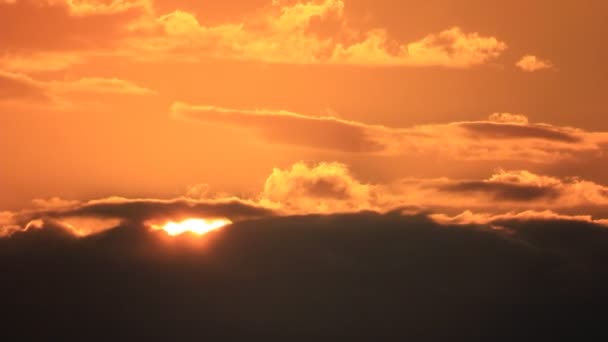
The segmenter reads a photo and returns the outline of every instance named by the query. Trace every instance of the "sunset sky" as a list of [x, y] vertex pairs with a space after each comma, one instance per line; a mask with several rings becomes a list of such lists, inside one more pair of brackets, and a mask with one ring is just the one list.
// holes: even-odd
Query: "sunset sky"
[[[283, 200], [304, 202], [295, 210], [307, 212], [307, 200], [326, 210], [407, 206], [460, 206], [456, 209], [476, 209], [492, 199], [491, 210], [546, 209], [590, 214], [608, 203], [605, 172], [608, 123], [604, 118], [608, 70], [602, 18], [608, 7], [603, 1], [454, 1], [395, 1], [333, 0], [304, 2], [259, 0], [221, 1], [151, 0], [77, 1], [7, 0], [0, 2], [0, 72], [1, 150], [0, 207], [7, 213], [64, 201], [84, 201], [111, 197], [169, 199], [189, 195], [189, 189], [204, 186], [206, 193], [194, 192], [195, 199], [230, 196], [254, 200], [271, 200], [281, 207]], [[305, 188], [323, 182], [328, 193], [319, 196]], [[263, 188], [266, 181], [285, 182], [272, 189]], [[531, 193], [510, 196], [504, 192], [520, 190]]]
[[570, 223], [608, 230], [608, 127], [606, 99], [608, 95], [607, 1], [597, 0], [456, 0], [0, 0], [0, 236], [6, 238], [44, 227], [60, 227], [79, 238], [130, 225], [154, 227], [181, 219], [219, 219], [219, 225], [306, 215], [375, 214], [424, 215], [432, 224], [468, 227], [472, 225], [516, 234], [518, 225], [533, 222]]

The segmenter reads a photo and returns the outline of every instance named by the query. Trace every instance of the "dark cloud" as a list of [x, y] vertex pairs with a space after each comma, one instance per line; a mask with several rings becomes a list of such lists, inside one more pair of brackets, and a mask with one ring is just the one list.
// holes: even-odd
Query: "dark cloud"
[[608, 136], [607, 132], [590, 132], [574, 128], [529, 122], [526, 116], [507, 113], [493, 113], [486, 121], [464, 121], [441, 124], [431, 124], [402, 128], [394, 128], [331, 117], [318, 117], [280, 110], [237, 109], [206, 105], [199, 106], [178, 102], [170, 107], [170, 114], [174, 117], [209, 124], [214, 124], [248, 130], [258, 135], [268, 143], [299, 146], [307, 148], [341, 152], [389, 155], [403, 155], [424, 157], [441, 155], [458, 160], [521, 160], [534, 163], [549, 163], [591, 154], [601, 154]]
[[182, 103], [175, 103], [171, 109], [171, 114], [177, 117], [207, 123], [238, 127], [248, 129], [253, 129], [268, 141], [288, 145], [302, 146], [313, 148], [349, 152], [376, 153], [384, 151], [387, 147], [378, 139], [377, 134], [385, 134], [382, 127], [376, 127], [330, 117], [313, 117], [285, 111], [253, 110], [243, 110], [217, 107], [213, 106], [193, 106]]
[[[441, 226], [423, 215], [404, 216], [398, 213], [378, 214], [367, 212], [344, 215], [273, 217], [242, 221], [200, 238], [185, 236], [174, 238], [134, 223], [77, 240], [55, 225], [18, 234], [0, 241], [0, 292], [5, 316], [3, 320], [4, 336], [37, 337], [63, 339], [90, 338], [199, 340], [203, 339], [322, 340], [368, 340], [393, 338], [421, 341], [465, 340], [543, 340], [605, 335], [602, 310], [608, 302], [604, 290], [608, 284], [608, 230], [598, 225], [568, 220], [502, 220], [503, 231], [490, 229], [490, 225]], [[32, 328], [21, 329], [23, 323]]]
[[532, 138], [567, 143], [576, 143], [581, 142], [581, 138], [572, 134], [558, 130], [554, 127], [550, 126], [534, 125], [520, 125], [499, 123], [483, 122], [465, 122], [458, 124], [469, 131], [473, 134], [482, 137], [487, 137], [495, 139], [519, 139]]
[[437, 187], [441, 191], [457, 193], [477, 193], [490, 194], [495, 200], [510, 201], [530, 201], [542, 199], [554, 199], [560, 196], [560, 191], [551, 186], [543, 186], [493, 182], [481, 181], [460, 181], [455, 183]]

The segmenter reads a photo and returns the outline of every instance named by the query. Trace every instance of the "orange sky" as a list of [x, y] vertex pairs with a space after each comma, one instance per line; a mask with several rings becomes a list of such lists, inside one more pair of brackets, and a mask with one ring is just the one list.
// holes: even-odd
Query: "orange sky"
[[497, 206], [515, 212], [551, 210], [565, 215], [588, 214], [601, 220], [608, 201], [608, 178], [605, 171], [608, 140], [605, 99], [608, 86], [608, 48], [603, 44], [608, 3], [599, 0], [569, 1], [443, 1], [335, 0], [301, 1], [273, 0], [205, 1], [183, 0], [0, 0], [0, 225], [11, 226], [18, 212], [112, 197], [162, 199], [188, 198], [196, 200], [233, 196], [293, 212], [382, 210], [401, 205], [439, 208], [452, 215], [466, 210], [495, 212]]

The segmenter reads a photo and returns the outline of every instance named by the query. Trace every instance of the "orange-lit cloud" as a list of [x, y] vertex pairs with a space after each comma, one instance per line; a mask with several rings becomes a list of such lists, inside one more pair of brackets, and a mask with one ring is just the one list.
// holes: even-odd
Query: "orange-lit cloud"
[[155, 92], [147, 88], [140, 86], [129, 81], [113, 78], [86, 77], [88, 78], [82, 78], [72, 81], [61, 81], [63, 82], [53, 81], [48, 84], [53, 92], [59, 94], [82, 93], [113, 94], [138, 95], [148, 95], [155, 94]]
[[[514, 219], [523, 219], [528, 216], [539, 220], [544, 214], [548, 219], [560, 219], [552, 213], [559, 213], [567, 219], [579, 219], [603, 214], [608, 207], [608, 187], [589, 181], [576, 178], [560, 178], [537, 174], [523, 170], [507, 171], [499, 170], [486, 179], [407, 178], [387, 183], [367, 183], [358, 179], [346, 165], [338, 163], [307, 164], [299, 162], [286, 169], [275, 168], [267, 178], [260, 192], [248, 198], [241, 198], [226, 194], [222, 196], [209, 196], [207, 186], [189, 188], [186, 196], [168, 200], [158, 199], [133, 199], [114, 197], [84, 202], [63, 200], [59, 198], [34, 201], [36, 208], [19, 212], [1, 212], [0, 223], [4, 236], [27, 229], [35, 222], [47, 222], [80, 236], [86, 235], [114, 227], [125, 222], [139, 223], [186, 219], [193, 217], [223, 217], [235, 222], [243, 220], [280, 215], [329, 214], [371, 211], [382, 213], [407, 208], [419, 212], [424, 211], [437, 213], [433, 217], [443, 223], [488, 224], [502, 215], [516, 215]], [[608, 221], [593, 219], [588, 222], [603, 224]], [[464, 211], [462, 215], [450, 216]], [[552, 216], [545, 215], [550, 210]]]
[[537, 211], [533, 210], [526, 210], [526, 211], [497, 214], [485, 213], [477, 213], [470, 211], [466, 211], [460, 214], [454, 216], [450, 216], [443, 214], [433, 214], [429, 216], [441, 224], [446, 224], [469, 225], [473, 224], [478, 225], [491, 225], [498, 229], [502, 229], [501, 224], [507, 221], [546, 221], [581, 222], [595, 224], [608, 228], [608, 219], [595, 219], [590, 215], [568, 215], [560, 214], [550, 210]]
[[136, 50], [141, 49], [153, 59], [155, 54], [167, 54], [173, 58], [192, 60], [209, 57], [223, 59], [252, 60], [273, 63], [304, 64], [342, 64], [365, 65], [437, 66], [463, 68], [483, 64], [497, 58], [508, 46], [494, 37], [488, 37], [475, 33], [465, 33], [458, 26], [438, 33], [433, 33], [412, 42], [399, 42], [390, 37], [386, 30], [380, 28], [364, 31], [349, 26], [344, 13], [345, 3], [341, 0], [325, 0], [320, 2], [299, 2], [289, 6], [276, 3], [266, 12], [242, 21], [208, 26], [201, 24], [194, 14], [180, 10], [158, 17], [157, 23], [165, 34], [138, 38], [131, 42], [131, 47]]
[[12, 101], [20, 99], [26, 99], [39, 101], [49, 99], [49, 95], [43, 83], [35, 80], [24, 74], [8, 72], [0, 70], [0, 101]]
[[467, 180], [449, 181], [442, 185], [438, 184], [437, 189], [441, 192], [461, 195], [464, 201], [466, 196], [478, 203], [474, 206], [482, 206], [486, 203], [497, 203], [514, 205], [518, 207], [553, 208], [560, 208], [594, 206], [608, 206], [608, 187], [589, 181], [576, 178], [561, 179], [554, 177], [539, 175], [525, 170], [509, 171], [500, 170], [486, 180]]
[[375, 186], [363, 183], [356, 179], [345, 165], [337, 163], [321, 163], [315, 166], [311, 167], [301, 162], [293, 165], [290, 169], [284, 170], [275, 168], [267, 179], [260, 197], [263, 203], [270, 202], [289, 212], [348, 212], [371, 209], [375, 207], [375, 202], [377, 195]]
[[133, 25], [147, 17], [150, 11], [150, 4], [146, 1], [90, 1], [54, 0], [50, 1], [42, 0], [19, 0], [0, 3], [0, 20], [5, 27], [0, 34], [0, 54], [29, 54], [44, 51], [68, 51], [66, 52], [104, 50], [108, 53], [112, 51], [109, 47], [116, 48], [122, 39], [128, 35], [135, 34]]
[[67, 69], [72, 66], [85, 63], [87, 58], [87, 53], [81, 52], [31, 52], [18, 54], [12, 53], [7, 53], [1, 56], [0, 57], [0, 69], [1, 69], [13, 72], [20, 72], [29, 73], [33, 72], [58, 71]]
[[40, 1], [41, 3], [56, 4], [67, 7], [67, 8], [72, 15], [79, 16], [122, 13], [130, 11], [134, 9], [141, 10], [149, 10], [152, 4], [152, 0], [111, 0], [107, 1], [89, 0], [48, 0], [44, 1]]
[[312, 166], [300, 162], [285, 170], [275, 169], [266, 181], [264, 189], [259, 196], [261, 203], [269, 204], [291, 213], [300, 213], [321, 212], [325, 213], [348, 212], [364, 210], [388, 211], [401, 207], [415, 207], [423, 209], [452, 211], [467, 208], [479, 211], [499, 212], [510, 210], [542, 210], [549, 208], [560, 211], [588, 211], [599, 212], [608, 207], [608, 187], [589, 181], [576, 178], [559, 178], [541, 175], [523, 170], [506, 171], [500, 169], [486, 179], [472, 180], [468, 179], [430, 178], [405, 178], [391, 183], [375, 184], [367, 184], [357, 179], [345, 165], [337, 163], [322, 163]]
[[544, 60], [532, 55], [524, 55], [515, 65], [524, 71], [528, 72], [532, 72], [550, 69], [555, 68], [552, 62], [548, 60]]
[[24, 210], [17, 212], [0, 212], [0, 237], [10, 235], [20, 231], [24, 231], [32, 227], [48, 224], [61, 228], [77, 236], [85, 236], [115, 227], [123, 223], [128, 222], [141, 225], [149, 221], [157, 221], [194, 217], [223, 217], [235, 222], [240, 220], [257, 218], [274, 214], [275, 208], [250, 200], [244, 200], [233, 197], [218, 199], [193, 199], [185, 197], [181, 197], [169, 200], [157, 199], [130, 199], [119, 197], [112, 197], [84, 202], [64, 200], [59, 198], [53, 198], [49, 200], [34, 200], [37, 208]]
[[73, 80], [51, 81], [43, 81], [34, 79], [27, 75], [20, 73], [9, 72], [0, 70], [0, 102], [25, 106], [37, 103], [43, 103], [47, 105], [54, 102], [55, 104], [66, 103], [70, 102], [70, 96], [76, 94], [113, 94], [136, 95], [151, 95], [156, 92], [128, 81], [115, 78], [110, 78], [90, 77]]
[[557, 126], [541, 123], [530, 123], [526, 116], [506, 113], [497, 113], [490, 115], [489, 120], [456, 122], [445, 124], [421, 125], [407, 128], [392, 128], [330, 117], [317, 117], [280, 110], [249, 110], [233, 109], [214, 106], [195, 106], [182, 103], [175, 103], [170, 110], [172, 116], [176, 118], [195, 120], [203, 123], [217, 124], [248, 129], [270, 142], [275, 143], [335, 151], [397, 155], [405, 154], [412, 155], [442, 155], [463, 160], [524, 160], [535, 163], [549, 163], [568, 158], [575, 158], [579, 153], [602, 154], [608, 140], [608, 132], [589, 132], [574, 128]]
[[[87, 1], [32, 1], [4, 2], [2, 13], [13, 16], [52, 15], [59, 24], [48, 28], [44, 34], [30, 37], [5, 34], [4, 43], [0, 43], [0, 52], [23, 55], [24, 60], [10, 56], [3, 64], [6, 69], [26, 71], [46, 68], [54, 70], [82, 62], [86, 55], [98, 55], [128, 57], [138, 60], [176, 59], [194, 61], [207, 58], [238, 60], [251, 60], [272, 63], [303, 64], [328, 64], [420, 66], [437, 66], [461, 68], [483, 64], [498, 58], [507, 47], [505, 43], [494, 37], [464, 32], [460, 27], [453, 27], [437, 33], [431, 33], [415, 41], [400, 42], [390, 36], [386, 28], [359, 29], [349, 24], [344, 11], [345, 1], [333, 0], [298, 2], [289, 5], [276, 2], [253, 14], [224, 23], [207, 25], [201, 22], [194, 13], [183, 10], [157, 14], [152, 1], [143, 0]], [[32, 27], [39, 22], [25, 21], [20, 26]], [[49, 55], [48, 48], [65, 51]], [[76, 57], [74, 51], [87, 52]], [[45, 63], [35, 64], [32, 60], [39, 60]], [[14, 26], [7, 16], [8, 26]]]
[[287, 111], [257, 110], [243, 110], [211, 106], [194, 106], [183, 103], [174, 103], [169, 111], [174, 118], [199, 121], [214, 124], [241, 127], [253, 130], [269, 141], [282, 143], [290, 145], [296, 145], [349, 152], [381, 152], [387, 148], [381, 140], [386, 134], [387, 129], [380, 126], [372, 126], [350, 121], [343, 120], [332, 117], [313, 117]]
[[14, 213], [6, 211], [0, 211], [0, 238], [11, 235], [15, 232], [19, 231], [23, 228], [16, 222]]
[[496, 58], [507, 48], [506, 44], [493, 37], [487, 37], [481, 36], [477, 33], [465, 33], [458, 26], [435, 34], [430, 34], [418, 41], [397, 46], [397, 52], [391, 52], [389, 47], [391, 43], [385, 31], [379, 30], [367, 32], [365, 40], [348, 46], [338, 45], [333, 52], [331, 62], [336, 63], [371, 65], [436, 66], [463, 68], [483, 64]]

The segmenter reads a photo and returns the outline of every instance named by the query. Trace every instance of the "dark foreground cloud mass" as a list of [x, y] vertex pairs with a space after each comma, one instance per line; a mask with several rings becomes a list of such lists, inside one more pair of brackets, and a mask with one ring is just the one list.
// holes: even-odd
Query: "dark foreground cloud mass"
[[1, 294], [4, 336], [68, 339], [169, 340], [281, 340], [411, 340], [415, 341], [482, 340], [601, 340], [608, 281], [608, 230], [602, 225], [567, 219], [526, 219], [503, 217], [490, 224], [441, 225], [421, 214], [363, 212], [348, 214], [266, 217], [243, 220], [202, 237], [184, 236], [173, 238], [132, 221], [103, 232], [79, 238], [63, 228], [47, 223], [44, 227], [16, 233], [0, 241]]

